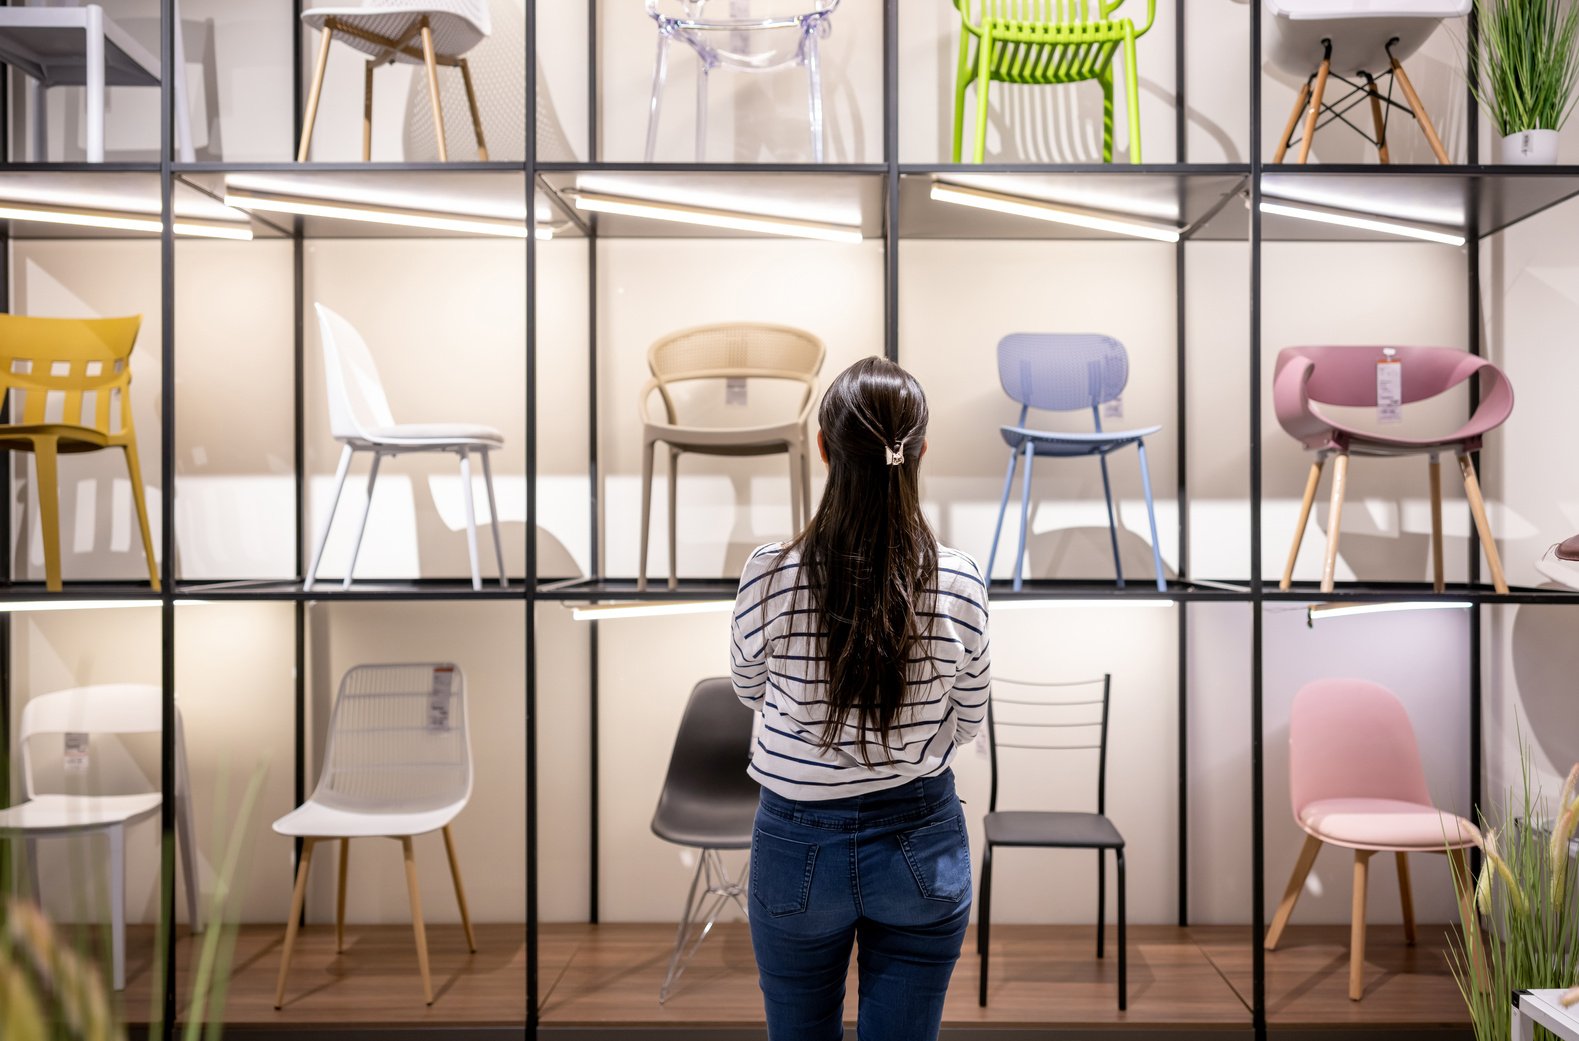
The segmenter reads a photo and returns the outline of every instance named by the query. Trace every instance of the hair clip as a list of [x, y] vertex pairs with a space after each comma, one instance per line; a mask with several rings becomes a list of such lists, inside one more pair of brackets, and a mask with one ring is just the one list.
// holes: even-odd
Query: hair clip
[[907, 437], [899, 439], [893, 447], [884, 445], [886, 464], [890, 466], [902, 466], [905, 460], [904, 448]]

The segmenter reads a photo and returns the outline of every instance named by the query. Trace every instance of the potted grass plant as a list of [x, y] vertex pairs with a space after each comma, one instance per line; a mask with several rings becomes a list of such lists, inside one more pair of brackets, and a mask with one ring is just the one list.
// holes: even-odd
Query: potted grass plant
[[1573, 108], [1579, 77], [1579, 7], [1560, 0], [1473, 0], [1479, 28], [1478, 76], [1469, 77], [1471, 89], [1499, 135], [1497, 161], [1513, 164], [1551, 164], [1557, 161], [1557, 135]]
[[1475, 884], [1474, 897], [1450, 943], [1449, 963], [1469, 1012], [1476, 1041], [1511, 1041], [1510, 995], [1518, 990], [1571, 988], [1579, 982], [1579, 914], [1575, 910], [1574, 860], [1571, 849], [1579, 819], [1579, 763], [1572, 768], [1551, 813], [1547, 814], [1540, 792], [1532, 786], [1529, 753], [1522, 755], [1522, 799], [1515, 805], [1511, 793], [1504, 802], [1499, 829], [1483, 819], [1479, 841], [1483, 864]]

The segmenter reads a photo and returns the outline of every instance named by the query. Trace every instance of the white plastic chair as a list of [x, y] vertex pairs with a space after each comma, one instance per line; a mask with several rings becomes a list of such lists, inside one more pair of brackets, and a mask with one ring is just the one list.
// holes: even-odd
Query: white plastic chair
[[[1473, 0], [1264, 0], [1263, 55], [1270, 66], [1303, 82], [1273, 160], [1281, 163], [1304, 117], [1297, 162], [1304, 163], [1318, 128], [1338, 118], [1368, 97], [1380, 162], [1388, 163], [1385, 109], [1399, 108], [1416, 118], [1437, 161], [1444, 165], [1451, 162], [1402, 64], [1426, 42], [1443, 20], [1468, 15]], [[1407, 108], [1391, 100], [1391, 83], [1384, 99], [1376, 82], [1391, 76], [1406, 96]], [[1336, 76], [1350, 91], [1336, 101], [1326, 99], [1328, 78]]]
[[[104, 14], [100, 4], [79, 5], [73, 0], [39, 5], [0, 7], [0, 61], [21, 71], [38, 83], [33, 96], [32, 127], [34, 162], [47, 162], [47, 89], [56, 86], [85, 86], [84, 115], [87, 161], [104, 162], [104, 125], [107, 86], [161, 86], [161, 61]], [[181, 162], [195, 161], [182, 32], [174, 35], [176, 141]], [[181, 15], [180, 0], [176, 0], [173, 13], [179, 26]], [[83, 33], [80, 42], [72, 37], [73, 32]]]
[[654, 159], [661, 98], [666, 79], [668, 45], [672, 39], [686, 43], [698, 57], [695, 161], [705, 162], [709, 73], [715, 69], [755, 72], [769, 71], [788, 65], [805, 66], [808, 76], [808, 113], [814, 163], [824, 161], [823, 107], [818, 42], [831, 31], [831, 18], [840, 0], [778, 0], [772, 5], [746, 0], [746, 7], [754, 7], [757, 13], [739, 13], [737, 0], [731, 0], [728, 14], [718, 13], [723, 0], [715, 0], [709, 9], [708, 0], [646, 0], [646, 11], [656, 24], [658, 39], [645, 154], [647, 163]]
[[284, 943], [275, 1006], [282, 1008], [288, 969], [302, 913], [313, 848], [319, 840], [340, 839], [336, 921], [336, 951], [344, 952], [344, 919], [350, 839], [379, 836], [398, 839], [402, 845], [417, 953], [427, 1005], [434, 1002], [412, 842], [413, 837], [441, 829], [469, 950], [477, 951], [449, 825], [470, 799], [473, 775], [462, 669], [451, 663], [360, 665], [345, 673], [331, 715], [323, 771], [316, 789], [305, 804], [273, 823], [276, 833], [304, 839]]
[[354, 454], [360, 450], [373, 453], [363, 511], [341, 587], [349, 589], [363, 538], [382, 457], [421, 452], [454, 452], [459, 456], [473, 590], [481, 588], [470, 456], [477, 453], [482, 463], [501, 587], [507, 586], [489, 452], [504, 445], [504, 434], [487, 426], [458, 423], [397, 424], [393, 418], [372, 355], [356, 328], [341, 316], [320, 303], [316, 305], [322, 340], [331, 434], [344, 445], [336, 474], [334, 497], [313, 554], [303, 589], [312, 590]]
[[[148, 819], [160, 812], [161, 792], [112, 795], [82, 795], [36, 792], [30, 744], [35, 737], [57, 735], [120, 735], [158, 733], [161, 729], [161, 689], [155, 685], [109, 684], [68, 689], [36, 696], [24, 705], [18, 734], [25, 801], [0, 812], [0, 838], [25, 842], [32, 897], [40, 901], [36, 849], [38, 839], [104, 834], [109, 843], [110, 901], [113, 988], [118, 991], [125, 988], [125, 827]], [[177, 708], [175, 742], [176, 766], [177, 836], [189, 918], [194, 933], [200, 929], [196, 883], [196, 865], [187, 767], [180, 713]]]
[[441, 65], [459, 68], [465, 88], [480, 162], [488, 159], [480, 115], [469, 67], [463, 56], [489, 35], [491, 24], [487, 0], [368, 0], [360, 6], [319, 7], [302, 12], [302, 23], [321, 32], [320, 45], [305, 114], [297, 162], [307, 161], [331, 43], [336, 35], [352, 48], [369, 56], [364, 73], [364, 111], [363, 160], [370, 159], [373, 71], [378, 65], [395, 62], [425, 65], [440, 161], [448, 160], [437, 69]]

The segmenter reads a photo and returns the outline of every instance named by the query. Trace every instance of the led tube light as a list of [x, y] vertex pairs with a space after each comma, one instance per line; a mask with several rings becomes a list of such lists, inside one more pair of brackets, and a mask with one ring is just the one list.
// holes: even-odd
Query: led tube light
[[[225, 204], [242, 210], [277, 212], [303, 216], [314, 216], [394, 226], [511, 238], [526, 238], [528, 233], [525, 221], [479, 215], [420, 210], [367, 204], [357, 202], [268, 193], [227, 187], [224, 199]], [[554, 230], [546, 225], [538, 225], [535, 237], [540, 241], [551, 240]]]
[[1173, 607], [1177, 603], [1174, 599], [1113, 597], [1100, 599], [1027, 599], [989, 600], [989, 609], [994, 612], [1024, 609], [1069, 608], [1132, 607], [1152, 608]]
[[725, 612], [733, 608], [734, 600], [711, 600], [707, 601], [633, 602], [621, 602], [575, 606], [571, 610], [573, 620], [590, 621], [620, 618], [671, 615], [687, 615]]
[[[0, 219], [4, 219], [159, 234], [163, 230], [160, 215], [84, 208], [63, 208], [0, 199]], [[176, 217], [173, 223], [175, 235], [249, 241], [253, 238], [251, 227], [243, 223]]]
[[1177, 243], [1181, 236], [1179, 229], [1167, 225], [1155, 224], [1084, 209], [1075, 208], [1029, 198], [939, 182], [931, 184], [930, 198], [934, 201], [950, 203], [1094, 230], [1169, 243]]
[[1260, 203], [1260, 212], [1270, 214], [1433, 242], [1456, 247], [1464, 245], [1466, 240], [1464, 235], [1423, 225], [1411, 224], [1369, 216], [1365, 216], [1337, 209], [1274, 201], [1263, 199]]
[[1311, 605], [1307, 611], [1307, 622], [1313, 622], [1319, 619], [1345, 616], [1412, 611], [1468, 609], [1474, 605], [1469, 601], [1399, 601], [1395, 602], [1331, 602]]
[[858, 243], [863, 240], [860, 227], [763, 214], [709, 208], [682, 204], [608, 195], [578, 190], [573, 196], [577, 209], [588, 211], [734, 230], [842, 243]]

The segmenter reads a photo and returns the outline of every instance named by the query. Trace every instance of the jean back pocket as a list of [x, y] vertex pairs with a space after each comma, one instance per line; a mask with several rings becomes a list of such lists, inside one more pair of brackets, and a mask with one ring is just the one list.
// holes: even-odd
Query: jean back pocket
[[956, 903], [968, 894], [971, 884], [971, 870], [968, 839], [963, 816], [957, 815], [951, 818], [898, 834], [898, 841], [922, 896], [926, 899]]
[[771, 917], [781, 917], [803, 913], [807, 910], [818, 846], [773, 835], [756, 828], [751, 849], [750, 890], [753, 902]]

